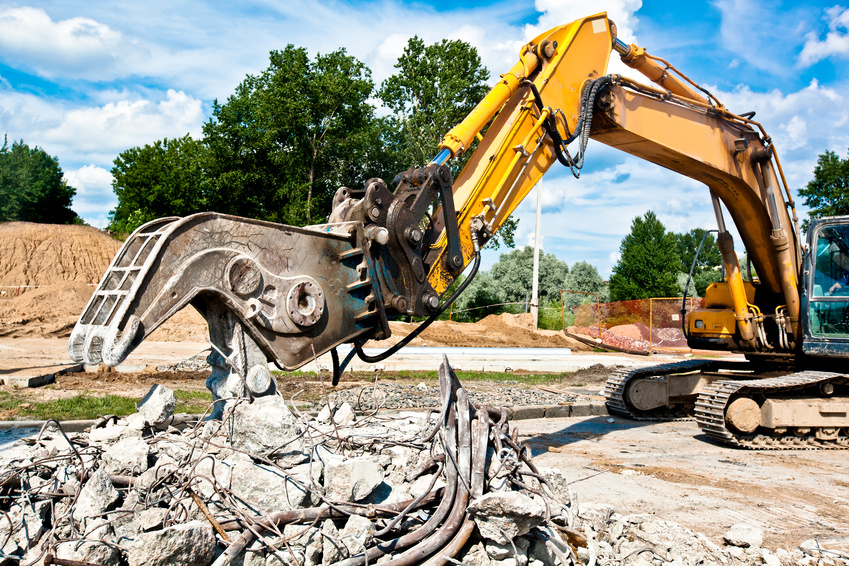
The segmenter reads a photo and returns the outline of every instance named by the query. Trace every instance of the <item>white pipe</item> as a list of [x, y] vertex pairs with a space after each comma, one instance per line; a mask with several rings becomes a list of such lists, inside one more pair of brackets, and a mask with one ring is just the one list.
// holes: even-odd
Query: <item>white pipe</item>
[[541, 214], [542, 192], [542, 182], [541, 180], [536, 184], [537, 196], [536, 219], [534, 246], [533, 277], [531, 305], [531, 311], [533, 319], [534, 328], [538, 328], [539, 304], [539, 287], [538, 283], [539, 273], [539, 259], [541, 231]]

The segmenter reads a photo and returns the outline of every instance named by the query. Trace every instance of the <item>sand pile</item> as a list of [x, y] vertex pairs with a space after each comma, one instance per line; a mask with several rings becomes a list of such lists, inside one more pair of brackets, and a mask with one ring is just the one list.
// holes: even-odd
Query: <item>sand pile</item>
[[[0, 223], [0, 294], [0, 317], [0, 336], [15, 337], [68, 337], [74, 325], [86, 306], [95, 288], [122, 244], [96, 228], [85, 226], [40, 224], [23, 222]], [[207, 334], [205, 320], [190, 306], [174, 316], [151, 336], [150, 340], [173, 341], [205, 341]], [[18, 297], [18, 288], [1, 288], [20, 285], [40, 287], [24, 289]]]
[[122, 244], [96, 228], [85, 226], [39, 224], [25, 222], [0, 223], [0, 286], [35, 285], [52, 285], [67, 282], [97, 283]]
[[16, 337], [29, 336], [54, 337], [68, 337], [74, 325], [86, 305], [95, 287], [84, 282], [72, 281], [63, 284], [49, 285], [32, 289], [18, 297], [10, 300], [0, 300], [0, 336]]
[[[412, 341], [411, 346], [470, 347], [513, 347], [536, 348], [570, 348], [574, 351], [589, 351], [591, 348], [575, 340], [566, 337], [559, 331], [534, 329], [532, 316], [528, 314], [515, 315], [506, 313], [498, 315], [490, 315], [476, 323], [461, 323], [449, 321], [436, 321], [418, 337]], [[414, 329], [418, 325], [391, 321], [390, 326], [393, 333], [389, 340], [368, 342], [367, 347], [385, 347], [394, 344]]]

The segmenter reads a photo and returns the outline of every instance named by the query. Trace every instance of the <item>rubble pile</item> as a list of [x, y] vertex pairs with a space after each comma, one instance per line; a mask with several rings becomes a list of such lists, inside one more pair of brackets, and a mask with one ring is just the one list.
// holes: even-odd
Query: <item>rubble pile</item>
[[135, 414], [126, 418], [106, 417], [86, 433], [73, 434], [46, 426], [35, 440], [15, 447], [0, 470], [0, 564], [117, 565], [275, 566], [279, 565], [464, 564], [487, 566], [549, 566], [572, 564], [602, 565], [815, 563], [822, 558], [817, 547], [774, 554], [760, 548], [757, 533], [737, 532], [732, 546], [717, 546], [702, 536], [649, 516], [620, 516], [610, 508], [578, 507], [578, 500], [558, 470], [536, 468], [503, 409], [472, 403], [446, 361], [440, 368], [441, 410], [383, 418], [378, 411], [358, 419], [349, 404], [328, 405], [314, 418], [302, 415], [277, 395], [227, 402], [222, 421], [211, 420], [180, 430], [171, 425], [174, 400], [171, 391], [155, 385]]

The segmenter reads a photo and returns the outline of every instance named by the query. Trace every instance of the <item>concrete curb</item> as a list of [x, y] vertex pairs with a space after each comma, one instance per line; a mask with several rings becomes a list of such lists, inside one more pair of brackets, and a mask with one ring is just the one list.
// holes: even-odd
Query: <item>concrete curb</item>
[[524, 406], [508, 408], [508, 417], [512, 420], [519, 420], [545, 418], [563, 418], [572, 417], [603, 416], [608, 415], [606, 407], [603, 403], [577, 403], [565, 405], [531, 406]]

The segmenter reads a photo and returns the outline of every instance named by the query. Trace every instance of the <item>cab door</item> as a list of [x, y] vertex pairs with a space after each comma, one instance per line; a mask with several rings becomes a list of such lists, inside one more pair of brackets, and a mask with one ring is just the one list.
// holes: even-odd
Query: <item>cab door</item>
[[804, 287], [802, 295], [803, 336], [803, 350], [806, 355], [821, 357], [849, 357], [849, 216], [812, 219], [808, 231], [808, 242], [804, 264]]

